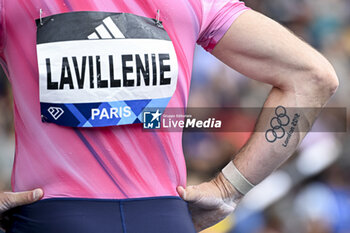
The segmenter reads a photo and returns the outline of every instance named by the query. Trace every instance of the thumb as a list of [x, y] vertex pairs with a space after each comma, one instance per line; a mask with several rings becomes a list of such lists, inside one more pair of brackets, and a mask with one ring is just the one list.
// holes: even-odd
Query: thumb
[[182, 186], [178, 186], [176, 189], [180, 197], [185, 200], [186, 197], [184, 196], [186, 195], [185, 192], [186, 192], [184, 188]]
[[8, 209], [23, 205], [30, 204], [41, 199], [43, 195], [43, 190], [41, 189], [35, 189], [35, 190], [23, 192], [10, 192], [4, 193], [4, 200], [3, 200], [5, 205]]
[[189, 186], [185, 189], [184, 187], [180, 186], [178, 186], [177, 189], [177, 191], [181, 198], [186, 201], [190, 202], [197, 201], [199, 199], [200, 199], [201, 192], [198, 190], [198, 186]]

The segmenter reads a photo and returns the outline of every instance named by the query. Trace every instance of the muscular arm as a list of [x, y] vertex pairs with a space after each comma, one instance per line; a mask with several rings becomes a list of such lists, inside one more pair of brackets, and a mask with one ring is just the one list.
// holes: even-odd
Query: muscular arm
[[[338, 85], [338, 81], [334, 70], [330, 64], [322, 55], [274, 21], [252, 10], [241, 15], [214, 49], [213, 54], [222, 61], [234, 69], [249, 77], [262, 82], [271, 84], [273, 87], [265, 103], [264, 108], [257, 122], [257, 131], [253, 134], [248, 142], [234, 158], [234, 164], [251, 183], [256, 184], [264, 179], [293, 153], [312, 125], [321, 109], [335, 91]], [[286, 144], [286, 136], [271, 143], [275, 139], [271, 132], [266, 133], [261, 130], [270, 128], [270, 120], [277, 115], [272, 110], [279, 106], [286, 107], [288, 119], [298, 118], [297, 128]], [[290, 126], [285, 126], [286, 133], [290, 130]], [[280, 113], [284, 110], [280, 108], [276, 111]], [[282, 119], [286, 124], [287, 118]]]
[[[311, 127], [321, 109], [335, 91], [338, 85], [338, 81], [334, 70], [330, 64], [322, 55], [302, 41], [276, 22], [252, 10], [243, 13], [233, 24], [211, 53], [234, 69], [249, 77], [262, 82], [271, 84], [273, 87], [266, 101], [256, 126], [256, 130], [246, 144], [234, 158], [234, 163], [240, 172], [253, 184], [258, 184], [291, 155]], [[185, 189], [181, 187], [178, 188], [179, 195], [185, 200], [189, 202], [193, 220], [198, 231], [210, 226], [221, 220], [234, 210], [235, 206], [242, 196], [225, 178], [221, 172], [216, 178], [211, 181], [195, 186], [190, 186]], [[274, 110], [279, 106], [284, 106], [277, 109], [278, 114], [283, 113], [283, 109], [286, 109], [286, 114], [290, 121], [288, 125], [284, 126], [286, 134], [283, 138], [274, 140], [274, 135], [265, 131], [271, 128], [270, 122], [276, 115]], [[290, 136], [287, 144], [285, 140], [294, 120], [295, 131]], [[287, 123], [286, 117], [280, 119], [283, 124]], [[276, 129], [277, 136], [281, 137], [281, 131]], [[302, 108], [309, 108], [304, 112]], [[276, 125], [276, 118], [272, 124]]]

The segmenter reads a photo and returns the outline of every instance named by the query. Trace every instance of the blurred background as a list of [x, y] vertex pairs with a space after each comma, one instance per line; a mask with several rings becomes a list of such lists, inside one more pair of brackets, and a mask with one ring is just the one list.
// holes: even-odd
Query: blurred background
[[[207, 233], [350, 233], [350, 146], [348, 133], [313, 132], [308, 135], [295, 155], [286, 162], [283, 166], [250, 192], [244, 199], [234, 214], [219, 224], [205, 231]], [[246, 0], [246, 4], [252, 8], [265, 14], [284, 25], [324, 54], [334, 66], [340, 79], [340, 88], [327, 107], [350, 107], [350, 0]], [[230, 69], [199, 47], [196, 47], [189, 107], [261, 107], [272, 86], [253, 81]], [[233, 133], [185, 132], [183, 142], [188, 168], [188, 184], [196, 184], [208, 180], [216, 174], [244, 144], [251, 132]], [[10, 88], [5, 75], [1, 72], [0, 88], [0, 190], [10, 189], [10, 178], [15, 145], [13, 126], [12, 99]], [[321, 128], [327, 125], [328, 121], [316, 121], [315, 127]]]

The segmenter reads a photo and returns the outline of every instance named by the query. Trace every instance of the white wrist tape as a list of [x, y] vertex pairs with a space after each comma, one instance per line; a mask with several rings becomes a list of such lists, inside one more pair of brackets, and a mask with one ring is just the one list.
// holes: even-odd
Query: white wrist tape
[[247, 180], [240, 172], [236, 167], [232, 161], [230, 163], [225, 166], [222, 170], [222, 172], [224, 176], [240, 193], [244, 195], [250, 191], [254, 186], [254, 185]]

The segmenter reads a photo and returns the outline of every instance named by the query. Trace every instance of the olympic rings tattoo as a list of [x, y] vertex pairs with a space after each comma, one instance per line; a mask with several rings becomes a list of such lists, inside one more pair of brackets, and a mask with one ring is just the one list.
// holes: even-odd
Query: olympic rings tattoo
[[288, 115], [287, 116], [287, 111], [285, 107], [281, 106], [277, 106], [279, 107], [276, 107], [275, 112], [276, 117], [273, 117], [270, 122], [271, 129], [268, 129], [265, 134], [265, 137], [268, 142], [272, 143], [276, 141], [278, 139], [280, 139], [284, 137], [286, 132], [283, 126], [287, 126], [290, 122], [290, 119]]

